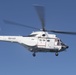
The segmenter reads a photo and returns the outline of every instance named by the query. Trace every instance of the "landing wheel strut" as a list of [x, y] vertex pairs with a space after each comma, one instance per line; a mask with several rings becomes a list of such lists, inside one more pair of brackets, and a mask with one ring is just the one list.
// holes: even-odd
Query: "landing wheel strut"
[[57, 51], [55, 54], [57, 57], [59, 55]]

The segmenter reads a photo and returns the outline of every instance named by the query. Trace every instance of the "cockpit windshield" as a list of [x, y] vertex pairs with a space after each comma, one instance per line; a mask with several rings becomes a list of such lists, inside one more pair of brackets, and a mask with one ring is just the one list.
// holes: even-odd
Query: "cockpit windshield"
[[61, 45], [66, 45], [61, 41], [60, 39]]

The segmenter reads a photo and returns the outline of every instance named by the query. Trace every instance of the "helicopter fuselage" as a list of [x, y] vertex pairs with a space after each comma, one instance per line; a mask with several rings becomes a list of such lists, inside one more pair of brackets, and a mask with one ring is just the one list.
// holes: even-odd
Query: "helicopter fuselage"
[[58, 37], [55, 36], [57, 35], [51, 34], [46, 33], [48, 32], [39, 31], [41, 32], [37, 31], [39, 32], [34, 32], [27, 36], [0, 36], [0, 41], [4, 41], [9, 42], [18, 43], [22, 45], [30, 51], [35, 53], [38, 52], [60, 52], [65, 50], [67, 50], [65, 49], [69, 47], [63, 43]]

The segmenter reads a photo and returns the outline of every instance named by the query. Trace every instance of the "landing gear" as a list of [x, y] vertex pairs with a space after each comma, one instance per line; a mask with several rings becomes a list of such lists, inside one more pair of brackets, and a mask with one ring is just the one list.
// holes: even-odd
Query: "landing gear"
[[35, 52], [32, 54], [34, 58], [36, 56]]
[[57, 57], [59, 55], [57, 51], [55, 54]]

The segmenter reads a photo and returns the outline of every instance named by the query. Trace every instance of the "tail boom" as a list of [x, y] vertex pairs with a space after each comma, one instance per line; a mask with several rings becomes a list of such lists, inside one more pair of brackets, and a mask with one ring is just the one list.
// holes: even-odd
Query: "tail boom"
[[0, 36], [0, 41], [11, 42], [19, 42], [19, 40], [20, 40], [22, 36]]

